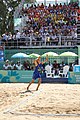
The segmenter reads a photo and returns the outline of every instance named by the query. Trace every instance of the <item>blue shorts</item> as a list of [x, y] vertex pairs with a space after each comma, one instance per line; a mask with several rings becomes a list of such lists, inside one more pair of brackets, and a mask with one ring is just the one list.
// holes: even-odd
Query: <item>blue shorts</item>
[[38, 72], [37, 74], [33, 73], [33, 75], [32, 79], [36, 80], [37, 78], [41, 78], [41, 76]]

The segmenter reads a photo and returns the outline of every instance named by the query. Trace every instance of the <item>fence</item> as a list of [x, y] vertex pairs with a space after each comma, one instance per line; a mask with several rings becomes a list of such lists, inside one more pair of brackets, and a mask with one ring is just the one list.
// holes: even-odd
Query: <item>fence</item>
[[45, 47], [50, 46], [48, 47], [55, 46], [66, 46], [64, 47], [69, 46], [73, 46], [77, 45], [78, 41], [77, 42], [77, 38], [73, 38], [72, 36], [62, 36], [60, 35], [55, 37], [54, 35], [53, 37], [47, 36], [44, 37], [40, 36], [41, 37], [35, 36], [37, 37], [31, 36], [29, 37], [25, 36], [27, 37], [22, 37], [19, 39], [13, 40], [15, 39], [8, 40], [6, 41], [2, 39], [1, 41], [1, 45], [4, 44], [5, 44], [5, 48], [9, 48], [7, 49], [14, 48], [32, 48], [33, 46], [36, 47], [36, 46], [39, 47]]

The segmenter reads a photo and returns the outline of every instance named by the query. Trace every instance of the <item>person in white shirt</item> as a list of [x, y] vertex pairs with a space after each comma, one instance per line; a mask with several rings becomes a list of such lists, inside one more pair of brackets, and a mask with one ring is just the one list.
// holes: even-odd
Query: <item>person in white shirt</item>
[[19, 60], [16, 65], [16, 69], [18, 70], [22, 70], [23, 68], [23, 66], [20, 62]]
[[9, 60], [6, 60], [5, 64], [3, 66], [4, 71], [5, 70], [9, 70], [10, 68]]
[[45, 66], [46, 70], [50, 70], [49, 69], [51, 70], [53, 66], [52, 65], [50, 62], [50, 60], [48, 64], [48, 65]]
[[11, 69], [12, 70], [16, 70], [16, 66], [14, 62], [12, 60], [10, 65]]
[[51, 63], [50, 64], [50, 60], [48, 64], [48, 65], [45, 66], [45, 69], [46, 77], [50, 77], [54, 76], [55, 70], [54, 72], [53, 67]]
[[16, 33], [17, 31], [16, 35], [16, 39], [19, 40], [20, 38], [21, 33], [17, 30]]

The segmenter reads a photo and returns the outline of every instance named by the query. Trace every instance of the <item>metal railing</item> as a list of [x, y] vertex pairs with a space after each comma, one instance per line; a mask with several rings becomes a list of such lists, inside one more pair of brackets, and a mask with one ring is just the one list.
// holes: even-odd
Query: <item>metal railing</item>
[[78, 41], [77, 38], [73, 38], [72, 36], [63, 36], [59, 35], [61, 36], [57, 36], [55, 37], [57, 38], [53, 39], [49, 37], [43, 37], [45, 38], [37, 37], [30, 37], [32, 36], [29, 37], [25, 36], [27, 37], [22, 37], [19, 39], [14, 39], [16, 40], [13, 39], [5, 41], [6, 40], [1, 40], [1, 45], [4, 44], [5, 44], [5, 48], [10, 48], [8, 49], [13, 48], [24, 48], [39, 47], [45, 47], [60, 46], [73, 46], [77, 45]]

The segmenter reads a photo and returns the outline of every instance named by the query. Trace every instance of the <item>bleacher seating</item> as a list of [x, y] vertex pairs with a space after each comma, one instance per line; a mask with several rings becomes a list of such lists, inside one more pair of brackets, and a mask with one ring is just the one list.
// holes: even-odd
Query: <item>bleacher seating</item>
[[[77, 27], [79, 26], [79, 22], [77, 18], [77, 16], [79, 8], [77, 4], [75, 3], [70, 3], [67, 5], [66, 6], [65, 2], [63, 6], [60, 2], [60, 4], [53, 5], [53, 7], [50, 3], [49, 6], [44, 6], [43, 2], [41, 5], [34, 5], [28, 6], [28, 3], [25, 8], [21, 7], [23, 6], [23, 3], [20, 3], [19, 7], [18, 5], [18, 10], [20, 7], [19, 13], [20, 14], [15, 16], [17, 17], [22, 16], [22, 19], [26, 19], [25, 22], [26, 24], [22, 26], [21, 25], [22, 31], [15, 31], [15, 34], [11, 35], [10, 33], [4, 33], [2, 36], [1, 40], [1, 44], [5, 44], [5, 47], [8, 48], [17, 48], [39, 46], [44, 46], [42, 47], [49, 46], [49, 47], [52, 46], [74, 46], [78, 44], [79, 44], [79, 33], [77, 39]], [[19, 38], [16, 37], [18, 36]]]

